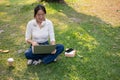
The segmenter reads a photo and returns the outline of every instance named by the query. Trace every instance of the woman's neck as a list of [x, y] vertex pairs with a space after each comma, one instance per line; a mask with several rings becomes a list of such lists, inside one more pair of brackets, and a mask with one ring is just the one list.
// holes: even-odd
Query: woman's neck
[[[43, 21], [38, 21], [36, 20], [37, 23], [40, 28], [41, 28], [43, 27], [43, 23], [42, 25]], [[45, 20], [44, 19], [44, 21], [45, 21]]]
[[41, 25], [42, 22], [46, 20], [44, 19], [41, 21], [37, 21], [36, 19], [37, 24]]

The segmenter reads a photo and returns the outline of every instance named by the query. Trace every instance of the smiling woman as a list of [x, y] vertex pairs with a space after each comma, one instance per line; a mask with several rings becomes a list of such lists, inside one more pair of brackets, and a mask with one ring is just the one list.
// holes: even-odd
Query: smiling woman
[[[54, 30], [52, 22], [45, 17], [46, 13], [46, 10], [44, 6], [42, 5], [37, 5], [34, 10], [34, 19], [28, 22], [26, 30], [26, 33], [25, 38], [28, 43], [32, 45], [30, 47], [25, 53], [25, 55], [28, 60], [28, 65], [32, 64], [36, 65], [41, 62], [45, 63], [46, 64], [53, 62], [57, 57], [57, 56], [63, 52], [64, 48], [65, 47], [61, 44], [57, 44], [55, 43], [55, 39]], [[50, 45], [56, 45], [56, 49], [50, 53], [46, 54], [48, 55], [44, 54], [33, 54], [32, 47], [39, 45], [49, 45], [48, 41], [50, 38]]]

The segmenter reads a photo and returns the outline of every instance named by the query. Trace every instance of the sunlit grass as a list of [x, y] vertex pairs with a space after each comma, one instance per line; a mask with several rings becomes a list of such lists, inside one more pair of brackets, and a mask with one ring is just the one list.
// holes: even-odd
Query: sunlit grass
[[8, 16], [7, 12], [0, 12], [0, 15], [1, 21], [5, 22], [3, 21], [8, 22], [12, 19], [12, 16]]
[[0, 4], [9, 4], [9, 0], [1, 0]]
[[76, 44], [82, 45], [83, 45], [83, 46], [88, 48], [88, 50], [92, 51], [93, 50], [99, 46], [98, 44], [100, 44], [94, 39], [96, 38], [94, 38], [88, 34], [86, 33], [80, 32], [82, 33], [78, 32], [73, 32], [73, 36], [75, 36], [75, 40], [76, 38], [79, 42]]
[[87, 0], [80, 0], [80, 3], [75, 2], [77, 3], [76, 4], [71, 6], [75, 7], [75, 10], [79, 12], [84, 13], [88, 15], [95, 16], [99, 18], [107, 23], [117, 27], [118, 26], [120, 26], [120, 22], [119, 18], [120, 20], [120, 15], [118, 14], [120, 14], [118, 10], [120, 10], [120, 4], [119, 6], [120, 1], [118, 0], [111, 1], [107, 0], [93, 0], [95, 1]]
[[5, 12], [0, 12], [0, 16], [4, 16], [8, 13]]

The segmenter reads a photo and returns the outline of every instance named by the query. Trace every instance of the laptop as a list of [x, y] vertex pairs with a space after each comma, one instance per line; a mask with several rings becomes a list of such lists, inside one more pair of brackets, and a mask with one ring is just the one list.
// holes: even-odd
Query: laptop
[[36, 46], [32, 46], [32, 50], [33, 54], [51, 54], [51, 52], [55, 50], [56, 46], [57, 45], [38, 45]]

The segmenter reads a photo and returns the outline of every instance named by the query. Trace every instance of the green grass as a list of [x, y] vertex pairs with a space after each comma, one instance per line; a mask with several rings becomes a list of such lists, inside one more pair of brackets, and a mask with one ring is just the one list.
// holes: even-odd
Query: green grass
[[[89, 0], [83, 1], [85, 0], [65, 0], [67, 3], [67, 5], [60, 4], [56, 3], [52, 3], [42, 2], [40, 3], [45, 5], [47, 10], [47, 15], [46, 15], [48, 19], [52, 20], [55, 29], [56, 41], [58, 43], [64, 44], [65, 48], [71, 48], [71, 47], [77, 50], [77, 55], [73, 58], [68, 58], [64, 56], [64, 52], [59, 56], [59, 60], [56, 62], [50, 64], [44, 65], [46, 64], [42, 64], [35, 66], [27, 66], [26, 63], [27, 61], [24, 55], [24, 52], [28, 47], [30, 45], [26, 44], [24, 37], [27, 22], [33, 18], [33, 11], [34, 7], [38, 4], [35, 0], [1, 0], [0, 5], [0, 31], [4, 31], [0, 33], [0, 49], [6, 50], [7, 49], [11, 51], [8, 53], [0, 53], [0, 80], [120, 80], [120, 26], [119, 21], [120, 23], [118, 12], [112, 12], [111, 10], [107, 10], [108, 6], [110, 6], [116, 10], [118, 9], [116, 3], [118, 3], [118, 0], [114, 0], [114, 2], [109, 2], [109, 4], [106, 8], [106, 4], [100, 8], [96, 5], [100, 5], [99, 0], [94, 0], [99, 2], [95, 4]], [[12, 57], [15, 59], [14, 68], [9, 68], [7, 62], [7, 58]], [[101, 14], [98, 10], [102, 10]], [[92, 12], [94, 8], [95, 12]], [[83, 58], [79, 57], [83, 55]], [[109, 15], [107, 14], [110, 13]]]

